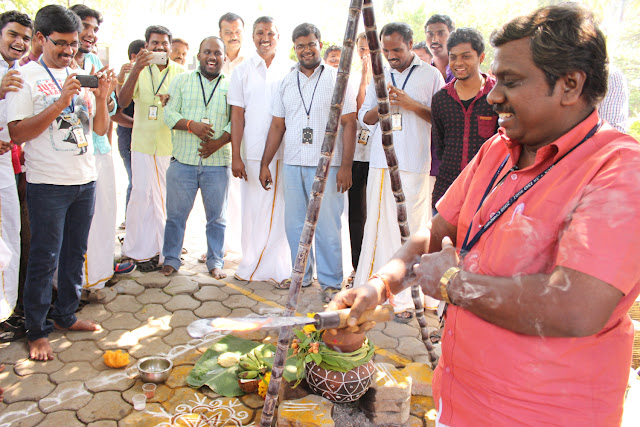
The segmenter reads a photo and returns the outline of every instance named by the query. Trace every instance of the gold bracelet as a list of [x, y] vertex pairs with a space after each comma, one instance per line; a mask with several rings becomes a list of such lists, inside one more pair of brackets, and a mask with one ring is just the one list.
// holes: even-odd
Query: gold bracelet
[[126, 79], [125, 79], [121, 82], [116, 78], [117, 83], [120, 85], [124, 85], [124, 84], [126, 81]]
[[461, 271], [461, 267], [451, 267], [445, 272], [440, 280], [440, 286], [439, 288], [442, 300], [451, 305], [455, 305], [451, 300], [448, 293], [448, 286], [451, 282], [455, 276], [457, 274]]

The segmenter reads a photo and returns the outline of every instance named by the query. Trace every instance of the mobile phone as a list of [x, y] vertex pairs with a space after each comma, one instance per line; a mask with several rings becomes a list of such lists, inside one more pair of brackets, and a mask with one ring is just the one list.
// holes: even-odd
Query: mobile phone
[[81, 87], [94, 88], [98, 88], [99, 86], [99, 81], [97, 76], [93, 75], [77, 75], [75, 78], [80, 82], [81, 86]]
[[152, 52], [151, 51], [152, 55], [150, 63], [152, 64], [165, 65], [167, 64], [167, 53], [165, 52]]

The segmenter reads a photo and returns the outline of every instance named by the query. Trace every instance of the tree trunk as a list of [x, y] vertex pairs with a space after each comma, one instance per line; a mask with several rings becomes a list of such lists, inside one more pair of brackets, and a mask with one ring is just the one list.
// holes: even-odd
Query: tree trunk
[[[312, 242], [318, 219], [322, 200], [331, 163], [349, 77], [354, 47], [363, 0], [351, 0], [339, 68], [323, 143], [321, 150], [321, 157], [317, 168], [312, 190], [311, 199], [309, 203], [292, 274], [292, 278], [285, 312], [283, 316], [290, 316], [295, 313]], [[274, 416], [284, 367], [292, 335], [292, 327], [282, 327], [279, 334], [277, 349], [272, 370], [271, 377], [260, 423], [260, 427], [270, 427]]]
[[[370, 51], [375, 89], [378, 100], [379, 121], [382, 134], [382, 143], [389, 171], [391, 187], [397, 206], [397, 215], [402, 245], [406, 242], [410, 235], [407, 219], [406, 201], [402, 188], [401, 179], [398, 168], [398, 163], [393, 144], [393, 135], [389, 101], [384, 72], [372, 0], [364, 0], [362, 12]], [[438, 358], [429, 337], [419, 285], [414, 283], [411, 288], [412, 297], [415, 307], [416, 318], [420, 326], [422, 339], [427, 349], [432, 367], [435, 368]]]

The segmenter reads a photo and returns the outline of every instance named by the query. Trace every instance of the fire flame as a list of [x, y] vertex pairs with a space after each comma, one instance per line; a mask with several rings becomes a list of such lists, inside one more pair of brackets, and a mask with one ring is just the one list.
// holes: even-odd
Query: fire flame
[[211, 326], [214, 328], [219, 330], [242, 331], [251, 331], [256, 330], [262, 327], [270, 321], [270, 318], [260, 322], [256, 322], [238, 321], [233, 319], [227, 318], [217, 318], [211, 321]]

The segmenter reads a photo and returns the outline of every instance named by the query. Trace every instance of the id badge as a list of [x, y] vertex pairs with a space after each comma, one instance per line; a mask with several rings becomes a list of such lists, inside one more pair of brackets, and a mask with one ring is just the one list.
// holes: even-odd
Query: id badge
[[394, 113], [396, 114], [392, 114], [392, 131], [402, 131], [402, 114], [400, 113]]
[[313, 129], [309, 127], [307, 127], [303, 129], [302, 142], [304, 144], [312, 144], [313, 142]]
[[360, 144], [365, 145], [368, 143], [370, 136], [371, 135], [369, 131], [365, 129], [361, 129], [359, 132], [357, 142]]
[[81, 127], [74, 127], [72, 130], [75, 136], [75, 138], [77, 142], [77, 147], [82, 148], [88, 146], [88, 142], [86, 139], [83, 128]]
[[151, 105], [150, 107], [149, 105], [148, 119], [151, 120], [157, 120], [158, 116], [158, 107], [155, 105]]
[[202, 123], [209, 124], [209, 119], [207, 117], [203, 117], [201, 120]]

